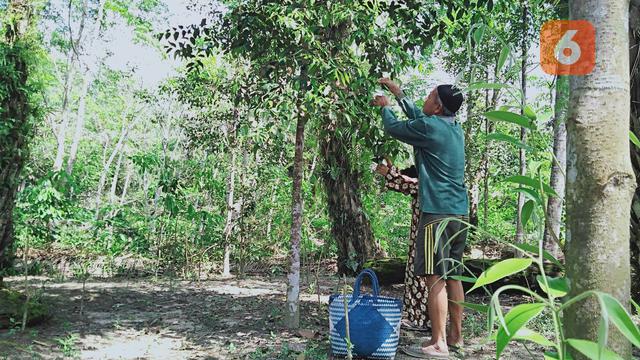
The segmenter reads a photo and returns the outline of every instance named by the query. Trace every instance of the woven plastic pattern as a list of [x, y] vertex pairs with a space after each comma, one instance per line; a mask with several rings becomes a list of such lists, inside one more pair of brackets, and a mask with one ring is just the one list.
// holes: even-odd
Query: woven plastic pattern
[[[354, 294], [345, 295], [348, 306], [350, 338], [352, 346], [352, 355], [360, 357], [379, 360], [395, 359], [399, 339], [402, 304], [400, 300], [394, 298], [379, 296], [379, 286], [374, 272], [367, 269], [358, 276], [354, 285]], [[346, 331], [346, 323], [344, 307], [345, 298], [341, 295], [332, 295], [329, 300], [330, 324], [330, 337], [332, 353], [335, 356], [346, 356], [347, 352]], [[359, 288], [363, 276], [368, 276], [372, 278], [374, 295], [359, 295]]]

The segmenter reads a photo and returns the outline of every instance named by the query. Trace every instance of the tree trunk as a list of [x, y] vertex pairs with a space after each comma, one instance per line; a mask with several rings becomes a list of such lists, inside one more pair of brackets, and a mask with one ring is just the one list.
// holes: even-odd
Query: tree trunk
[[[129, 187], [133, 173], [133, 171], [132, 166], [130, 161], [127, 161], [125, 179], [121, 195], [120, 196], [120, 205], [124, 205], [126, 197]], [[145, 201], [146, 201], [146, 196], [144, 197]]]
[[235, 174], [236, 170], [235, 166], [237, 149], [236, 148], [236, 126], [235, 123], [230, 131], [229, 150], [230, 161], [229, 159], [229, 171], [227, 179], [227, 197], [226, 201], [227, 205], [227, 216], [223, 232], [224, 242], [223, 275], [224, 277], [228, 277], [231, 275], [230, 270], [230, 250], [231, 237], [234, 226], [235, 216], [235, 204], [234, 200], [235, 180]]
[[562, 219], [562, 214], [565, 190], [565, 179], [564, 170], [566, 166], [566, 129], [565, 122], [568, 108], [569, 88], [569, 80], [567, 76], [558, 76], [556, 82], [553, 126], [554, 132], [554, 137], [553, 152], [554, 156], [550, 179], [550, 186], [555, 191], [558, 197], [548, 197], [546, 223], [543, 240], [545, 249], [551, 253], [555, 258], [563, 257], [559, 242]]
[[81, 141], [83, 135], [84, 129], [85, 120], [86, 104], [86, 99], [88, 91], [89, 84], [89, 80], [88, 78], [89, 74], [84, 74], [83, 82], [80, 96], [74, 135], [70, 149], [69, 157], [67, 162], [66, 171], [68, 174], [72, 174], [74, 164], [76, 160], [80, 141]]
[[127, 137], [129, 132], [133, 126], [133, 122], [127, 127], [122, 129], [120, 137], [107, 161], [103, 165], [103, 167], [99, 181], [95, 199], [95, 218], [97, 219], [99, 215], [100, 204], [102, 195], [110, 167], [113, 162], [115, 158], [121, 150], [123, 144]]
[[[629, 307], [630, 284], [629, 255], [629, 214], [631, 202], [636, 183], [629, 155], [628, 133], [629, 105], [629, 73], [628, 0], [571, 0], [570, 5], [571, 19], [584, 19], [591, 22], [597, 30], [596, 43], [596, 66], [591, 74], [584, 76], [572, 76], [570, 80], [571, 101], [567, 127], [568, 144], [567, 151], [567, 211], [566, 266], [567, 276], [571, 282], [570, 297], [589, 290], [603, 291], [617, 298], [625, 307]], [[597, 300], [591, 297], [567, 308], [564, 324], [567, 337], [597, 341], [600, 318], [600, 308]], [[630, 344], [613, 326], [609, 333], [608, 346], [626, 360], [632, 357]], [[574, 359], [585, 359], [574, 351]]]
[[12, 253], [14, 240], [13, 213], [22, 170], [27, 159], [29, 141], [34, 125], [32, 121], [35, 109], [30, 106], [29, 95], [27, 91], [30, 72], [28, 64], [31, 60], [27, 59], [30, 43], [23, 40], [24, 32], [31, 27], [32, 17], [32, 9], [27, 2], [14, 0], [9, 2], [7, 11], [12, 17], [5, 30], [4, 39], [0, 40], [5, 48], [4, 66], [11, 69], [11, 75], [0, 74], [0, 81], [3, 85], [3, 95], [0, 99], [0, 123], [4, 124], [4, 133], [0, 138], [0, 285], [4, 284], [2, 280], [6, 270], [11, 266], [13, 259]]
[[[526, 94], [527, 84], [526, 76], [529, 38], [528, 33], [528, 5], [526, 0], [522, 0], [522, 15], [523, 35], [521, 47], [522, 52], [521, 79], [521, 89], [522, 93], [521, 108], [521, 114], [524, 114], [524, 109], [527, 102]], [[525, 196], [523, 192], [518, 192], [517, 203], [517, 212], [516, 233], [515, 242], [519, 244], [524, 242], [524, 228], [522, 222], [522, 211], [525, 201]], [[519, 150], [520, 175], [526, 175], [527, 166], [525, 149], [521, 148]], [[526, 129], [522, 126], [520, 129], [520, 141], [525, 144], [526, 141]]]
[[116, 198], [117, 186], [119, 180], [120, 170], [122, 165], [122, 161], [124, 152], [124, 150], [119, 153], [118, 158], [112, 179], [112, 181], [110, 189], [110, 201], [112, 204], [115, 203]]
[[62, 109], [61, 108], [62, 119], [57, 132], [56, 131], [57, 144], [56, 159], [55, 157], [53, 168], [54, 171], [61, 171], [64, 158], [66, 136], [66, 132], [68, 127], [70, 115], [70, 104], [71, 91], [73, 86], [72, 65], [73, 52], [70, 48], [67, 57], [67, 66], [64, 81], [64, 85]]
[[287, 299], [287, 306], [286, 323], [288, 328], [293, 329], [299, 328], [300, 318], [299, 304], [300, 286], [300, 246], [302, 235], [303, 202], [302, 193], [302, 182], [304, 174], [304, 160], [303, 156], [304, 148], [304, 138], [305, 114], [298, 115], [296, 130], [295, 145], [295, 152], [293, 168], [292, 211], [291, 240], [291, 264], [288, 276]]
[[357, 272], [366, 261], [374, 257], [380, 250], [378, 245], [375, 241], [369, 220], [365, 214], [359, 192], [359, 175], [353, 170], [348, 158], [348, 153], [345, 147], [334, 133], [330, 132], [321, 143], [321, 150], [324, 161], [322, 175], [327, 194], [328, 206], [328, 214], [332, 223], [332, 234], [337, 244], [338, 250], [338, 271], [343, 274]]
[[[630, 126], [635, 135], [640, 137], [640, 0], [630, 6], [629, 20], [630, 36], [630, 64], [634, 64], [631, 71], [631, 117]], [[640, 187], [637, 187], [633, 198], [631, 216], [631, 236], [630, 238], [631, 248], [632, 296], [635, 301], [640, 303]], [[631, 144], [631, 157], [636, 179], [640, 180], [640, 148]]]

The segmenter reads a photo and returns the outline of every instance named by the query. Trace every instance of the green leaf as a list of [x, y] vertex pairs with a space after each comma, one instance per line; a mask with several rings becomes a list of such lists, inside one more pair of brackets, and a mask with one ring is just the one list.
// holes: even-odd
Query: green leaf
[[567, 278], [563, 277], [557, 278], [547, 277], [547, 281], [549, 288], [544, 285], [544, 280], [541, 274], [536, 277], [536, 278], [541, 289], [546, 293], [551, 295], [556, 298], [565, 296], [569, 292], [570, 288], [569, 283]]
[[635, 346], [640, 348], [640, 331], [633, 322], [629, 314], [616, 298], [604, 293], [598, 293], [599, 298], [608, 318], [629, 341]]
[[545, 306], [543, 303], [529, 303], [525, 304], [521, 304], [513, 307], [505, 317], [506, 330], [504, 326], [499, 327], [496, 339], [496, 354], [498, 360], [502, 352], [508, 343], [517, 332], [533, 318], [542, 312]]
[[535, 204], [534, 200], [528, 200], [523, 206], [521, 213], [522, 226], [524, 227], [527, 223], [530, 218], [532, 213], [534, 209]]
[[[557, 352], [550, 351], [544, 353], [544, 360], [559, 360], [560, 358]], [[566, 352], [564, 358], [566, 360], [573, 360], [569, 352]]]
[[533, 109], [528, 105], [526, 105], [523, 111], [524, 115], [532, 121], [534, 121], [537, 119], [537, 115]]
[[507, 44], [502, 47], [498, 60], [497, 67], [497, 72], [499, 73], [502, 69], [511, 52], [511, 46]]
[[535, 191], [529, 188], [518, 188], [514, 190], [517, 192], [522, 192], [528, 195], [539, 204], [542, 204], [542, 201], [539, 194]]
[[476, 282], [476, 278], [466, 276], [456, 275], [451, 275], [453, 276], [448, 276], [448, 279], [458, 280], [464, 282], [470, 283], [474, 283]]
[[[516, 247], [523, 251], [529, 252], [534, 254], [535, 256], [539, 256], [539, 250], [537, 246], [529, 244], [514, 244]], [[564, 268], [563, 264], [547, 251], [543, 249], [543, 258], [546, 260], [551, 262], [561, 268]]]
[[484, 33], [485, 29], [484, 25], [480, 25], [474, 32], [473, 35], [474, 41], [476, 45], [480, 44], [480, 43], [482, 40]]
[[535, 124], [530, 119], [525, 116], [511, 112], [507, 111], [493, 111], [485, 112], [484, 114], [489, 120], [506, 122], [516, 124], [531, 130], [535, 130], [536, 128]]
[[631, 302], [634, 307], [636, 311], [636, 314], [640, 315], [640, 305], [637, 303], [632, 299], [631, 298]]
[[547, 195], [557, 196], [557, 193], [547, 184], [537, 179], [522, 175], [516, 175], [508, 178], [503, 181], [509, 182], [518, 184], [528, 186], [534, 189], [540, 190], [542, 184], [542, 188]]
[[470, 309], [475, 310], [482, 313], [486, 313], [489, 311], [489, 307], [488, 305], [478, 304], [463, 302], [458, 302], [458, 304], [462, 305], [462, 306]]
[[490, 140], [502, 141], [510, 143], [514, 145], [518, 148], [521, 148], [531, 152], [532, 148], [522, 142], [514, 137], [501, 133], [492, 133], [488, 135], [487, 134], [487, 139]]
[[[600, 346], [596, 343], [591, 341], [578, 339], [566, 339], [567, 343], [582, 354], [590, 359], [595, 360], [622, 360], [622, 358], [609, 349], [606, 348], [600, 350]], [[600, 357], [601, 351], [602, 350], [602, 357]]]
[[539, 333], [529, 329], [525, 327], [520, 328], [513, 337], [513, 340], [530, 341], [535, 343], [544, 347], [553, 347], [556, 345], [552, 342]]
[[636, 135], [630, 129], [629, 133], [629, 137], [631, 141], [636, 147], [640, 148], [640, 141]]
[[532, 263], [532, 259], [515, 258], [503, 260], [493, 265], [481, 274], [474, 285], [467, 293], [471, 292], [477, 288], [490, 284], [505, 277], [523, 270], [529, 267]]

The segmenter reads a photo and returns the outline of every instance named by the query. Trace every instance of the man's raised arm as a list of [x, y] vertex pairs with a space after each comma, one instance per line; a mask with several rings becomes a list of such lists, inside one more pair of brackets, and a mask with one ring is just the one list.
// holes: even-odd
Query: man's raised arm
[[421, 109], [420, 109], [408, 98], [397, 84], [388, 78], [381, 78], [378, 82], [382, 85], [386, 87], [395, 97], [399, 105], [405, 114], [410, 120], [415, 119], [422, 113]]
[[385, 131], [390, 136], [408, 144], [415, 146], [425, 146], [426, 132], [424, 122], [420, 119], [411, 119], [407, 121], [399, 121], [390, 106], [388, 98], [385, 96], [378, 96], [373, 100], [372, 105], [380, 107]]

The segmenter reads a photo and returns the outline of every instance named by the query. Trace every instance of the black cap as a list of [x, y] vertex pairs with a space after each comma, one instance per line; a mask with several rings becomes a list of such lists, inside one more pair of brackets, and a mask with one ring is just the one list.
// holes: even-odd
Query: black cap
[[454, 86], [449, 84], [437, 86], [438, 95], [440, 99], [446, 110], [447, 110], [454, 114], [459, 110], [462, 105], [464, 99], [459, 89]]

